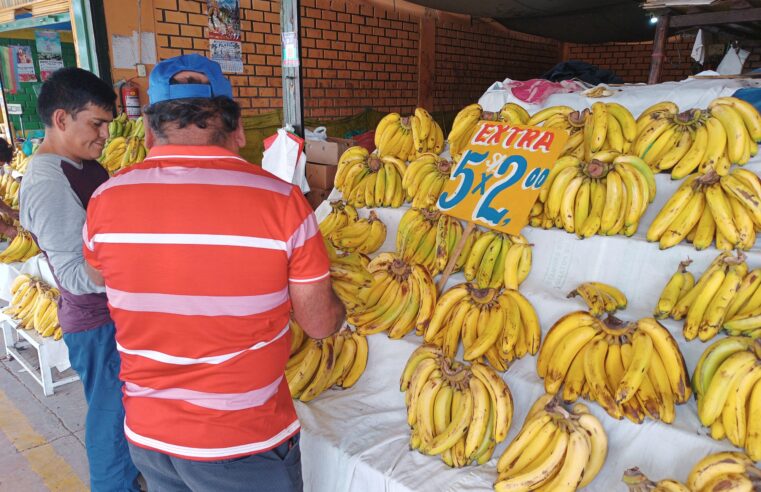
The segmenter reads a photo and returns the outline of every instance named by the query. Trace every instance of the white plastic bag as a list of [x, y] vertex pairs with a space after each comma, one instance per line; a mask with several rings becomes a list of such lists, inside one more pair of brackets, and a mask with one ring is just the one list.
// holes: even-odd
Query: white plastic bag
[[308, 129], [305, 130], [305, 140], [322, 141], [326, 141], [328, 136], [327, 133], [327, 127], [321, 126], [316, 128], [312, 131]]
[[282, 129], [278, 129], [277, 133], [264, 141], [265, 149], [262, 160], [263, 169], [284, 180], [300, 187], [304, 194], [311, 190], [307, 184], [305, 170], [306, 164], [306, 156], [304, 152], [304, 140]]

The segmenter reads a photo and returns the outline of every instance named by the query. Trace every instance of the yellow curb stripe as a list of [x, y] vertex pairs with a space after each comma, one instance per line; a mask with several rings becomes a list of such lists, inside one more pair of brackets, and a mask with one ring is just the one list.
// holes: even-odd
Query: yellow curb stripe
[[45, 438], [35, 431], [26, 417], [13, 403], [1, 389], [0, 391], [0, 429], [13, 444], [20, 454], [26, 458], [30, 467], [40, 478], [48, 489], [52, 491], [84, 491], [88, 488], [81, 480], [65, 459], [57, 453], [53, 447]]

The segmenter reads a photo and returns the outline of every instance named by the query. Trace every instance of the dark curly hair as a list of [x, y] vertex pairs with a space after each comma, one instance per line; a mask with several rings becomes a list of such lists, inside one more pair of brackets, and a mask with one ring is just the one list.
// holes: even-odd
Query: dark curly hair
[[[204, 129], [215, 126], [215, 131], [211, 134], [209, 143], [213, 145], [219, 145], [225, 142], [229, 134], [237, 130], [241, 111], [240, 104], [225, 96], [218, 96], [211, 98], [192, 98], [171, 100], [159, 102], [146, 107], [143, 112], [147, 119], [151, 129], [158, 138], [166, 139], [166, 125], [173, 124], [180, 129], [193, 126]], [[203, 83], [196, 79], [191, 77], [182, 82], [172, 79], [169, 84], [180, 84], [184, 83], [195, 84]]]

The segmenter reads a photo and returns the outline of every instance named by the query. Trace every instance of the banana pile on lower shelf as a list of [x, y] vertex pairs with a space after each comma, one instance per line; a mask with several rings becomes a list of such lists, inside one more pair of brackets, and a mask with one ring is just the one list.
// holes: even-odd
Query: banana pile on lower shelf
[[686, 483], [673, 479], [663, 479], [655, 483], [642, 473], [639, 468], [632, 468], [624, 472], [623, 481], [628, 487], [630, 492], [752, 492], [761, 490], [761, 471], [748, 456], [737, 452], [718, 452], [705, 457], [696, 464], [690, 472]]
[[357, 382], [364, 372], [368, 358], [368, 346], [366, 338], [358, 333], [343, 329], [327, 338], [319, 340], [309, 338], [293, 318], [290, 323], [292, 337], [290, 358], [286, 366], [285, 374], [292, 397], [305, 402], [312, 400], [331, 387], [350, 388]]
[[451, 467], [464, 467], [474, 462], [480, 465], [487, 462], [491, 457], [497, 444], [505, 439], [510, 428], [513, 412], [512, 394], [503, 379], [490, 368], [479, 363], [467, 365], [446, 357], [439, 348], [429, 345], [421, 345], [410, 357], [404, 369], [400, 382], [401, 389], [405, 394], [408, 422], [412, 429], [410, 441], [411, 448], [428, 455], [440, 455], [442, 460]]
[[463, 283], [454, 286], [440, 297], [434, 309], [432, 318], [423, 332], [425, 342], [441, 347], [446, 356], [452, 358], [457, 354], [461, 339], [464, 350], [464, 359], [468, 361], [480, 361], [483, 357], [496, 371], [504, 372], [513, 360], [521, 358], [528, 354], [535, 355], [539, 348], [541, 337], [541, 329], [537, 315], [531, 303], [518, 290], [489, 288], [481, 289], [470, 283]]
[[595, 478], [606, 460], [608, 448], [607, 436], [601, 423], [584, 404], [576, 404], [570, 411], [563, 407], [558, 399], [550, 395], [544, 395], [537, 400], [529, 411], [522, 429], [502, 454], [497, 463], [498, 478], [494, 486], [496, 492], [532, 491], [537, 490], [552, 492], [571, 492], [589, 485]]
[[643, 423], [645, 416], [671, 424], [675, 417], [675, 405], [685, 403], [691, 395], [688, 374], [684, 359], [677, 343], [669, 331], [654, 319], [646, 318], [629, 324], [610, 316], [604, 322], [586, 311], [578, 311], [564, 316], [551, 327], [542, 344], [537, 361], [537, 373], [544, 380], [545, 390], [550, 394], [562, 393], [562, 398], [569, 403], [581, 397], [597, 402], [612, 417], [618, 419], [625, 417], [635, 423]]
[[696, 395], [698, 415], [702, 424], [711, 429], [711, 436], [718, 440], [726, 438], [734, 445], [745, 450], [752, 459], [757, 460], [761, 459], [761, 382], [761, 342], [744, 337], [727, 337], [719, 340], [708, 347], [701, 357], [694, 372], [692, 384]]
[[27, 330], [35, 330], [43, 337], [53, 337], [56, 341], [62, 337], [62, 331], [58, 319], [58, 299], [61, 293], [55, 288], [51, 287], [39, 279], [22, 273], [13, 282], [10, 289], [12, 297], [9, 305], [3, 312], [19, 322], [19, 326]]

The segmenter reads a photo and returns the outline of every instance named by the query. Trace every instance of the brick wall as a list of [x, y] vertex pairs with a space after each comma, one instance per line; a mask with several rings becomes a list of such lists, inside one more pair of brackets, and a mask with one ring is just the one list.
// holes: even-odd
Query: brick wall
[[[566, 47], [567, 59], [572, 60], [584, 61], [613, 71], [627, 83], [647, 82], [652, 54], [652, 42], [638, 42], [633, 43], [577, 44], [570, 44]], [[695, 36], [689, 35], [669, 37], [666, 48], [666, 56], [664, 60], [662, 81], [668, 81], [681, 80], [694, 73], [693, 68], [693, 62], [690, 56]]]
[[[309, 118], [334, 118], [355, 114], [368, 107], [383, 111], [411, 111], [417, 103], [420, 18], [397, 9], [380, 7], [354, 0], [301, 0], [302, 55], [305, 116]], [[434, 93], [434, 111], [454, 110], [475, 101], [493, 81], [509, 77], [517, 79], [537, 77], [560, 60], [557, 42], [515, 33], [497, 33], [487, 26], [440, 22], [437, 29]], [[244, 74], [230, 76], [237, 97], [247, 115], [270, 111], [282, 107], [279, 25], [279, 0], [240, 0], [243, 38]], [[189, 53], [208, 54], [206, 0], [153, 0], [159, 59]]]
[[[0, 38], [0, 46], [20, 45], [27, 46], [31, 46], [35, 69], [37, 76], [37, 82], [19, 82], [16, 94], [5, 93], [6, 103], [13, 104], [22, 104], [23, 116], [10, 115], [9, 117], [16, 131], [21, 131], [20, 119], [23, 119], [24, 130], [42, 129], [44, 126], [39, 118], [37, 114], [36, 107], [37, 97], [34, 91], [35, 86], [41, 84], [36, 46], [35, 40], [25, 39]], [[61, 48], [64, 65], [66, 67], [76, 66], [76, 57], [74, 45], [71, 43], [61, 42]]]
[[555, 65], [559, 60], [559, 42], [519, 33], [509, 32], [500, 33], [484, 25], [466, 26], [461, 24], [445, 23], [437, 26], [434, 104], [437, 111], [457, 110], [476, 101], [494, 81], [501, 81], [507, 78], [518, 80], [537, 78]]

